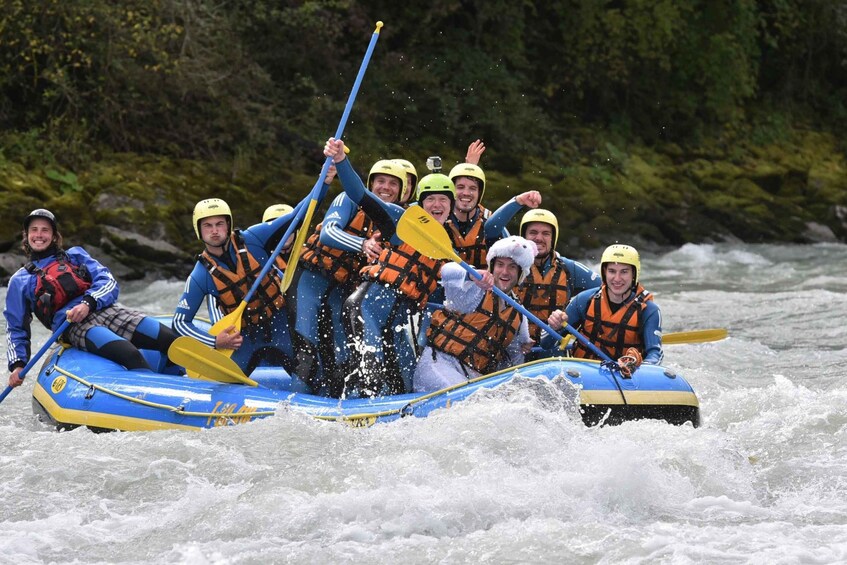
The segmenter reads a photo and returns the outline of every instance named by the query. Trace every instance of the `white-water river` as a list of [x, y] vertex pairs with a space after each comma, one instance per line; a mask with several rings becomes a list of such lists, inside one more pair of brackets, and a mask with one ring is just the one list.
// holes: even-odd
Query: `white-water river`
[[[36, 421], [31, 413], [31, 381], [13, 392], [0, 407], [0, 563], [476, 563], [847, 563], [847, 245], [688, 245], [673, 252], [644, 256], [643, 281], [662, 308], [665, 332], [726, 326], [731, 338], [712, 344], [667, 346], [665, 363], [685, 374], [701, 401], [702, 427], [674, 427], [658, 422], [635, 422], [608, 428], [586, 428], [563, 404], [562, 394], [554, 385], [530, 386], [525, 382], [420, 419], [411, 418], [358, 430], [282, 410], [274, 417], [246, 425], [194, 433], [181, 431], [96, 434], [84, 429], [57, 434]], [[156, 313], [171, 310], [181, 291], [182, 281], [125, 285], [121, 302]], [[48, 334], [36, 332], [37, 348]]]

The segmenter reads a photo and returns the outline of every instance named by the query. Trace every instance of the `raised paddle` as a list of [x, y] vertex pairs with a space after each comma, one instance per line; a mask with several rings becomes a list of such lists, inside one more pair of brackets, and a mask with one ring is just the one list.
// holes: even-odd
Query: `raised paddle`
[[[246, 295], [237, 308], [216, 322], [208, 332], [212, 335], [217, 335], [231, 327], [238, 331], [241, 327], [243, 314], [249, 302], [263, 279], [274, 265], [274, 259], [280, 252], [285, 243], [298, 225], [302, 225], [292, 249], [288, 264], [281, 286], [284, 293], [290, 285], [308, 227], [315, 209], [319, 203], [321, 189], [332, 161], [332, 157], [327, 157], [323, 164], [319, 178], [308, 196], [308, 204], [304, 205], [305, 200], [297, 205], [295, 216], [274, 251], [270, 255], [263, 268]], [[364, 75], [371, 57], [383, 23], [378, 21], [347, 102], [335, 136], [337, 139], [342, 137], [347, 122]], [[223, 354], [231, 356], [233, 350], [225, 350]]]
[[[24, 379], [27, 373], [38, 361], [42, 356], [55, 342], [61, 335], [69, 325], [70, 321], [66, 319], [50, 337], [36, 354], [30, 360], [24, 367], [19, 375], [19, 378]], [[7, 386], [0, 396], [0, 404], [13, 389], [11, 386]]]
[[168, 351], [169, 360], [186, 368], [194, 376], [225, 383], [233, 383], [244, 384], [257, 387], [258, 383], [246, 376], [239, 366], [230, 358], [217, 350], [209, 348], [200, 342], [190, 337], [183, 336], [176, 339], [171, 345]]
[[[439, 223], [420, 206], [412, 206], [404, 212], [398, 223], [396, 232], [398, 237], [421, 253], [430, 257], [440, 259], [449, 259], [461, 265], [474, 279], [481, 279], [479, 273], [462, 260], [452, 247], [449, 237], [443, 226]], [[558, 333], [506, 293], [494, 286], [492, 291], [518, 310], [530, 320], [560, 341], [564, 340]], [[566, 329], [579, 341], [603, 360], [617, 367], [617, 362], [612, 359], [598, 348], [569, 324], [565, 323]]]

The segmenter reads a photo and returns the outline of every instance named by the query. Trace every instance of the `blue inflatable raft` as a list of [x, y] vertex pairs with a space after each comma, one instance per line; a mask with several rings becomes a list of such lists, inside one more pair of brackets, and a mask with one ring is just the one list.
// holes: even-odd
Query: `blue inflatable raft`
[[[558, 377], [567, 379], [578, 388], [581, 417], [587, 425], [612, 424], [645, 418], [662, 420], [679, 425], [687, 422], [699, 426], [699, 402], [693, 390], [683, 377], [664, 367], [643, 365], [627, 380], [599, 362], [566, 358], [542, 359], [478, 378], [437, 392], [408, 394], [372, 399], [334, 399], [304, 393], [305, 385], [279, 368], [259, 367], [250, 376], [258, 385], [229, 384], [189, 377], [172, 365], [170, 372], [130, 371], [108, 360], [76, 349], [58, 347], [49, 353], [37, 376], [33, 392], [33, 409], [40, 419], [63, 430], [85, 425], [95, 431], [118, 430], [196, 429], [244, 423], [271, 415], [284, 404], [320, 419], [344, 422], [354, 426], [365, 426], [409, 416], [423, 417], [435, 410], [447, 408], [465, 399], [478, 390], [496, 387], [517, 377], [554, 379]], [[162, 365], [157, 352], [144, 351], [153, 368]]]

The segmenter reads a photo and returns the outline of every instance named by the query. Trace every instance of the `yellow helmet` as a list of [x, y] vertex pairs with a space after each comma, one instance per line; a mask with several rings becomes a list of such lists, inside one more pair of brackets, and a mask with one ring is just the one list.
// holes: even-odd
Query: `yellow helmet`
[[545, 223], [553, 227], [553, 243], [551, 251], [556, 251], [559, 230], [558, 221], [555, 215], [549, 210], [539, 208], [530, 210], [523, 215], [520, 225], [519, 232], [522, 237], [526, 237], [526, 230], [529, 223]]
[[379, 160], [371, 167], [367, 181], [367, 186], [369, 190], [371, 189], [373, 177], [378, 174], [382, 174], [392, 176], [400, 180], [401, 186], [397, 198], [399, 200], [405, 192], [407, 181], [406, 172], [405, 168], [394, 160]]
[[606, 263], [617, 263], [631, 265], [635, 270], [633, 281], [633, 288], [637, 285], [639, 279], [641, 262], [638, 251], [632, 246], [620, 244], [613, 244], [606, 248], [603, 253], [601, 259], [601, 277], [605, 285], [605, 271], [604, 267]]
[[276, 204], [268, 207], [263, 213], [262, 222], [268, 222], [278, 218], [284, 215], [288, 214], [293, 211], [293, 207], [289, 205], [285, 204]]
[[[414, 194], [417, 186], [418, 176], [416, 169], [410, 161], [403, 159], [393, 159], [393, 161], [399, 165], [405, 170], [407, 174], [412, 176], [412, 182], [410, 186], [405, 187], [408, 192], [408, 196], [404, 199], [402, 194], [400, 197], [400, 202], [403, 203], [408, 202]], [[408, 183], [408, 176], [407, 181]]]
[[200, 201], [196, 205], [193, 214], [193, 223], [195, 233], [198, 239], [202, 241], [199, 226], [199, 221], [205, 218], [216, 216], [224, 216], [227, 218], [230, 235], [232, 232], [232, 214], [229, 206], [224, 200], [217, 198], [211, 198]]
[[477, 179], [480, 183], [479, 190], [479, 199], [477, 203], [478, 205], [482, 202], [486, 181], [485, 175], [482, 169], [476, 165], [468, 163], [460, 163], [452, 168], [448, 176], [453, 182], [455, 185], [457, 177], [468, 177]]

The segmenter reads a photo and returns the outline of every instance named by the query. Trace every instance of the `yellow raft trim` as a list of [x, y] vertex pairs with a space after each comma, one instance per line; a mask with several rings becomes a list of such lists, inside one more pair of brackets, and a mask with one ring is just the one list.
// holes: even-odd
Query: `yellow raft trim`
[[[699, 402], [695, 394], [690, 392], [672, 391], [640, 391], [634, 390], [630, 391], [624, 390], [627, 405], [639, 406], [650, 405], [659, 405], [666, 406], [670, 405], [699, 407]], [[587, 391], [583, 389], [580, 393], [580, 403], [584, 405], [625, 405], [619, 390], [595, 390]]]
[[[317, 419], [327, 421], [338, 421], [346, 423], [354, 427], [368, 427], [374, 424], [378, 418], [400, 414], [417, 404], [462, 388], [483, 380], [524, 367], [553, 360], [558, 361], [568, 361], [589, 364], [601, 364], [600, 360], [580, 359], [569, 357], [551, 357], [528, 362], [469, 380], [422, 396], [412, 400], [402, 408], [369, 413], [353, 414], [339, 416], [313, 415]], [[699, 407], [699, 400], [694, 392], [668, 391], [641, 391], [633, 390], [624, 392], [627, 404], [640, 406], [653, 405], [670, 405]], [[618, 389], [587, 391], [583, 388], [580, 392], [580, 405], [625, 405]]]
[[63, 408], [57, 404], [51, 395], [44, 390], [40, 383], [35, 383], [33, 395], [50, 415], [53, 419], [62, 424], [81, 425], [107, 429], [113, 429], [127, 431], [151, 431], [167, 429], [200, 430], [198, 427], [124, 416], [120, 416], [89, 411]]
[[[82, 425], [127, 431], [148, 431], [166, 429], [178, 429], [199, 430], [201, 427], [91, 411], [64, 408], [58, 405], [50, 394], [36, 381], [33, 391], [33, 395], [55, 420], [63, 424]], [[187, 411], [176, 406], [153, 402], [123, 394], [99, 385], [93, 384], [78, 376], [57, 366], [53, 366], [56, 372], [74, 380], [87, 387], [122, 399], [132, 403], [163, 410], [182, 416], [212, 419], [215, 423], [212, 427], [230, 424], [245, 423], [255, 418], [274, 415], [275, 411], [257, 411], [244, 414], [231, 414], [219, 412], [199, 412]]]

